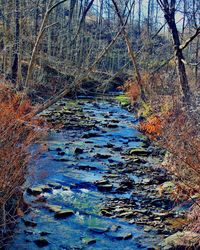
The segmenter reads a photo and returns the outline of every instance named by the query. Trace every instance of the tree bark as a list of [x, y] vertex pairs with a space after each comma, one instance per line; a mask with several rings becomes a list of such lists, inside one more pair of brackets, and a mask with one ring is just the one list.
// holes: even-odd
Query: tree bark
[[184, 98], [184, 99], [187, 103], [190, 99], [190, 89], [188, 81], [188, 79], [184, 62], [183, 48], [181, 48], [181, 44], [178, 30], [176, 24], [175, 17], [175, 13], [176, 9], [175, 8], [176, 4], [176, 0], [171, 0], [170, 2], [167, 0], [157, 0], [159, 5], [160, 5], [164, 13], [164, 15], [170, 29], [172, 36], [174, 45], [174, 49], [177, 63], [177, 71]]
[[181, 85], [185, 100], [188, 101], [189, 101], [190, 97], [190, 89], [187, 76], [186, 70], [184, 62], [185, 58], [184, 58], [182, 49], [180, 49], [180, 40], [177, 28], [175, 22], [172, 22], [170, 29], [171, 29], [172, 35], [173, 36], [175, 53], [177, 61], [178, 72], [179, 80]]
[[20, 31], [19, 14], [19, 0], [15, 0], [15, 10], [16, 14], [15, 19], [15, 42], [13, 58], [12, 71], [12, 82], [16, 84], [17, 82], [18, 69], [19, 53], [19, 49], [20, 35]]

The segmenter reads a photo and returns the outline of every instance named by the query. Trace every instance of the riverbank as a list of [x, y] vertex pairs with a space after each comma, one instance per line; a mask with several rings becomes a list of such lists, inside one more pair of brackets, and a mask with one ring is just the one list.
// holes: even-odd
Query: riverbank
[[173, 236], [169, 237], [169, 242], [166, 238], [166, 244], [172, 244], [169, 246], [177, 247], [180, 245], [181, 249], [190, 248], [198, 248], [200, 240], [199, 213], [199, 204], [200, 200], [199, 189], [199, 131], [199, 114], [199, 98], [197, 93], [192, 97], [189, 103], [182, 102], [180, 96], [172, 97], [164, 96], [161, 100], [159, 96], [152, 95], [147, 97], [146, 101], [133, 101], [130, 92], [119, 97], [118, 100], [129, 109], [133, 109], [136, 114], [140, 117], [140, 122], [137, 128], [149, 138], [153, 143], [155, 145], [165, 150], [165, 156], [162, 162], [162, 167], [168, 171], [168, 176], [172, 176], [173, 187], [171, 191], [171, 195], [176, 201], [177, 206], [184, 207], [186, 214], [186, 218], [183, 232], [179, 232]]

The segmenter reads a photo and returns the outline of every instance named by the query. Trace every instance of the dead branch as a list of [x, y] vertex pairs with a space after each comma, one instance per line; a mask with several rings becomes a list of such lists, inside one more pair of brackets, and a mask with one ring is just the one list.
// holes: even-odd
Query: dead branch
[[185, 41], [185, 43], [179, 46], [181, 47], [178, 47], [182, 50], [186, 48], [200, 33], [200, 27], [198, 27], [193, 35]]

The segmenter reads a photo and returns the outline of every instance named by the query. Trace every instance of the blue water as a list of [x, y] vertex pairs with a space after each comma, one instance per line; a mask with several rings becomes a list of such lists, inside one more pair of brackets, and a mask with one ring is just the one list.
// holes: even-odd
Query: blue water
[[[111, 163], [117, 165], [125, 161], [120, 153], [130, 148], [140, 146], [141, 142], [133, 141], [142, 135], [134, 128], [135, 120], [132, 114], [122, 108], [117, 104], [104, 101], [82, 100], [80, 106], [87, 117], [95, 121], [96, 127], [91, 131], [99, 133], [97, 137], [89, 138], [80, 138], [87, 132], [82, 129], [63, 129], [59, 131], [51, 130], [48, 136], [45, 140], [48, 149], [43, 152], [37, 160], [33, 161], [29, 168], [29, 174], [25, 186], [30, 186], [32, 187], [52, 183], [62, 184], [62, 188], [54, 190], [52, 194], [44, 193], [46, 203], [52, 205], [58, 205], [64, 208], [74, 209], [75, 215], [64, 219], [55, 219], [52, 212], [45, 208], [45, 203], [41, 202], [35, 202], [35, 197], [24, 193], [25, 201], [30, 204], [30, 211], [22, 218], [26, 220], [31, 220], [37, 223], [37, 227], [29, 227], [25, 226], [23, 220], [19, 218], [13, 239], [7, 249], [25, 249], [29, 250], [38, 248], [33, 241], [41, 237], [40, 232], [48, 232], [49, 234], [42, 237], [48, 240], [50, 244], [42, 249], [56, 250], [57, 249], [91, 249], [108, 250], [113, 249], [117, 250], [146, 249], [159, 243], [159, 236], [144, 232], [143, 227], [128, 223], [118, 218], [107, 218], [100, 215], [100, 210], [102, 202], [107, 198], [118, 196], [114, 193], [107, 193], [99, 192], [95, 186], [94, 182], [103, 178]], [[113, 225], [121, 226], [116, 233], [108, 232], [102, 234], [98, 234], [90, 231], [90, 227], [112, 228]], [[114, 238], [115, 234], [124, 234], [126, 233], [132, 233], [133, 237], [127, 240], [118, 240]], [[118, 147], [122, 148], [121, 152], [112, 150], [104, 146], [108, 143], [111, 143]], [[111, 154], [110, 159], [100, 159], [95, 157], [96, 153], [105, 154]], [[108, 128], [104, 125], [112, 120], [116, 120], [117, 128]], [[89, 245], [82, 242], [83, 238], [91, 238], [96, 240], [96, 243]], [[86, 166], [84, 165], [94, 166], [96, 169], [88, 171], [80, 170], [78, 166]], [[84, 154], [76, 155], [73, 151], [78, 147], [84, 149]], [[63, 156], [59, 156], [57, 150], [58, 146], [66, 154]], [[126, 192], [123, 197], [129, 197], [130, 193]], [[130, 177], [137, 179], [133, 172]], [[51, 111], [55, 108], [51, 106]], [[109, 113], [109, 117], [104, 116]], [[64, 161], [59, 161], [59, 159], [64, 159]]]

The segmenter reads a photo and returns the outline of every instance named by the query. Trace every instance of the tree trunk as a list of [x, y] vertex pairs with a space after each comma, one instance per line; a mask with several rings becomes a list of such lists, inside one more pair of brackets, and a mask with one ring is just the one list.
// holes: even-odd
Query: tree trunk
[[15, 42], [13, 58], [12, 71], [12, 82], [16, 84], [17, 80], [18, 70], [19, 52], [19, 46], [20, 36], [20, 32], [19, 15], [19, 0], [15, 0], [15, 9], [16, 13], [15, 20]]
[[76, 0], [70, 0], [70, 8], [69, 17], [68, 26], [69, 34], [70, 36], [71, 25], [74, 11], [76, 3]]
[[139, 0], [138, 3], [139, 4], [138, 9], [138, 34], [140, 38], [141, 32], [141, 22], [142, 8], [142, 0]]
[[[184, 46], [181, 46], [181, 44], [178, 30], [176, 24], [175, 16], [176, 8], [176, 0], [170, 0], [172, 1], [164, 0], [166, 1], [157, 0], [158, 3], [161, 7], [164, 13], [164, 16], [167, 22], [172, 35], [174, 46], [175, 55], [177, 63], [177, 71], [184, 98], [184, 101], [188, 102], [190, 99], [190, 89], [187, 76], [184, 60], [183, 52]], [[189, 43], [188, 41], [187, 46]]]
[[112, 0], [114, 6], [116, 11], [116, 13], [118, 17], [123, 30], [122, 31], [127, 47], [129, 56], [132, 61], [136, 76], [137, 83], [141, 90], [141, 96], [142, 100], [144, 100], [146, 99], [144, 89], [142, 82], [142, 80], [138, 65], [136, 59], [134, 51], [133, 51], [131, 43], [128, 36], [127, 32], [125, 28], [125, 24], [123, 19], [119, 11], [118, 5], [117, 4], [115, 0]]
[[195, 83], [198, 88], [198, 79], [199, 81], [198, 76], [198, 70], [199, 66], [198, 63], [199, 55], [199, 51], [200, 39], [198, 35], [198, 37], [196, 47], [196, 59], [195, 74]]
[[179, 79], [179, 81], [181, 85], [184, 98], [185, 101], [189, 101], [190, 97], [190, 89], [187, 76], [186, 70], [184, 62], [184, 58], [182, 49], [180, 48], [180, 44], [181, 46], [178, 30], [175, 21], [175, 16], [173, 13], [172, 15], [168, 16], [165, 15], [172, 34], [174, 44], [175, 54], [177, 62], [177, 71]]
[[149, 0], [148, 3], [148, 13], [147, 20], [147, 24], [148, 38], [150, 35], [150, 24], [151, 20], [150, 22], [151, 14], [151, 0]]

